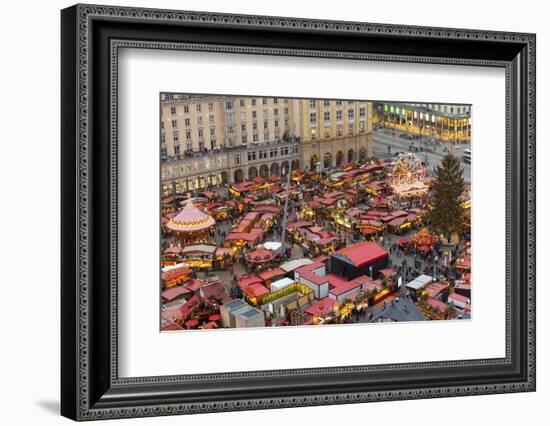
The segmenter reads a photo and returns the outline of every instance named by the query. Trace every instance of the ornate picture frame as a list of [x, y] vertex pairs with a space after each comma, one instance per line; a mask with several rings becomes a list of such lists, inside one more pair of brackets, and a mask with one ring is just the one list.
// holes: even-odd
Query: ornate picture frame
[[[258, 409], [530, 391], [535, 391], [535, 40], [533, 34], [254, 16], [87, 5], [76, 5], [61, 11], [62, 98], [62, 271], [61, 294], [62, 339], [61, 414], [75, 420], [85, 420]], [[505, 358], [281, 370], [175, 376], [120, 378], [118, 374], [117, 279], [117, 208], [119, 188], [117, 184], [118, 50], [123, 47], [308, 57], [498, 67], [506, 71], [506, 354]]]

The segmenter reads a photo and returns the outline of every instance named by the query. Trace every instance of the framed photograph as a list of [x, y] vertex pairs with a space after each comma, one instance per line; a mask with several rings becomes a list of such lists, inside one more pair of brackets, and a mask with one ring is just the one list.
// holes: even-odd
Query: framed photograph
[[535, 391], [535, 35], [531, 34], [87, 5], [77, 5], [61, 11], [62, 85], [62, 372], [61, 413], [76, 420], [150, 416]]

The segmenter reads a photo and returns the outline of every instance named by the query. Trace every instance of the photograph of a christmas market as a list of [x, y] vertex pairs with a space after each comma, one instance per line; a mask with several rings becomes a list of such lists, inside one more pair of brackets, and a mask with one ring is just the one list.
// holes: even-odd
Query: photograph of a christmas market
[[286, 98], [209, 94], [160, 93], [160, 254], [160, 331], [203, 330], [457, 320], [472, 319], [471, 268], [471, 105], [337, 99]]

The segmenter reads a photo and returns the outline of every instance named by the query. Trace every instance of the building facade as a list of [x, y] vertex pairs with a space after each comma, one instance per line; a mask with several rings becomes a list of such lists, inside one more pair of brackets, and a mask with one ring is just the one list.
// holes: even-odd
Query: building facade
[[225, 96], [161, 94], [161, 117], [160, 144], [162, 191], [164, 195], [196, 190], [224, 183], [234, 183], [253, 178], [285, 175], [289, 169], [322, 170], [336, 167], [343, 163], [363, 160], [368, 157], [372, 143], [372, 102], [354, 101]]
[[460, 143], [471, 143], [471, 105], [427, 104], [401, 103], [376, 102], [373, 119], [375, 123], [398, 130], [417, 134], [445, 142]]
[[363, 161], [372, 154], [372, 102], [344, 100], [301, 99], [296, 101], [298, 113], [297, 117], [301, 146], [301, 158], [305, 170], [323, 170], [339, 166], [344, 163]]

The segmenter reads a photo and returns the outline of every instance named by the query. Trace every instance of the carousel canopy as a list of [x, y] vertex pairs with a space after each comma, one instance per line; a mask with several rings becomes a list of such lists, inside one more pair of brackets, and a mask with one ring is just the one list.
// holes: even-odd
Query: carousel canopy
[[171, 230], [178, 232], [193, 232], [205, 230], [215, 225], [215, 220], [210, 216], [202, 212], [190, 201], [185, 204], [183, 209], [168, 222], [167, 227]]
[[257, 248], [254, 250], [249, 252], [246, 257], [249, 262], [259, 263], [260, 262], [266, 262], [271, 260], [275, 257], [276, 253], [271, 250], [266, 249], [262, 248]]
[[428, 251], [437, 241], [437, 237], [433, 235], [425, 228], [421, 230], [411, 238], [412, 243], [418, 247], [422, 250], [422, 246], [426, 246]]

